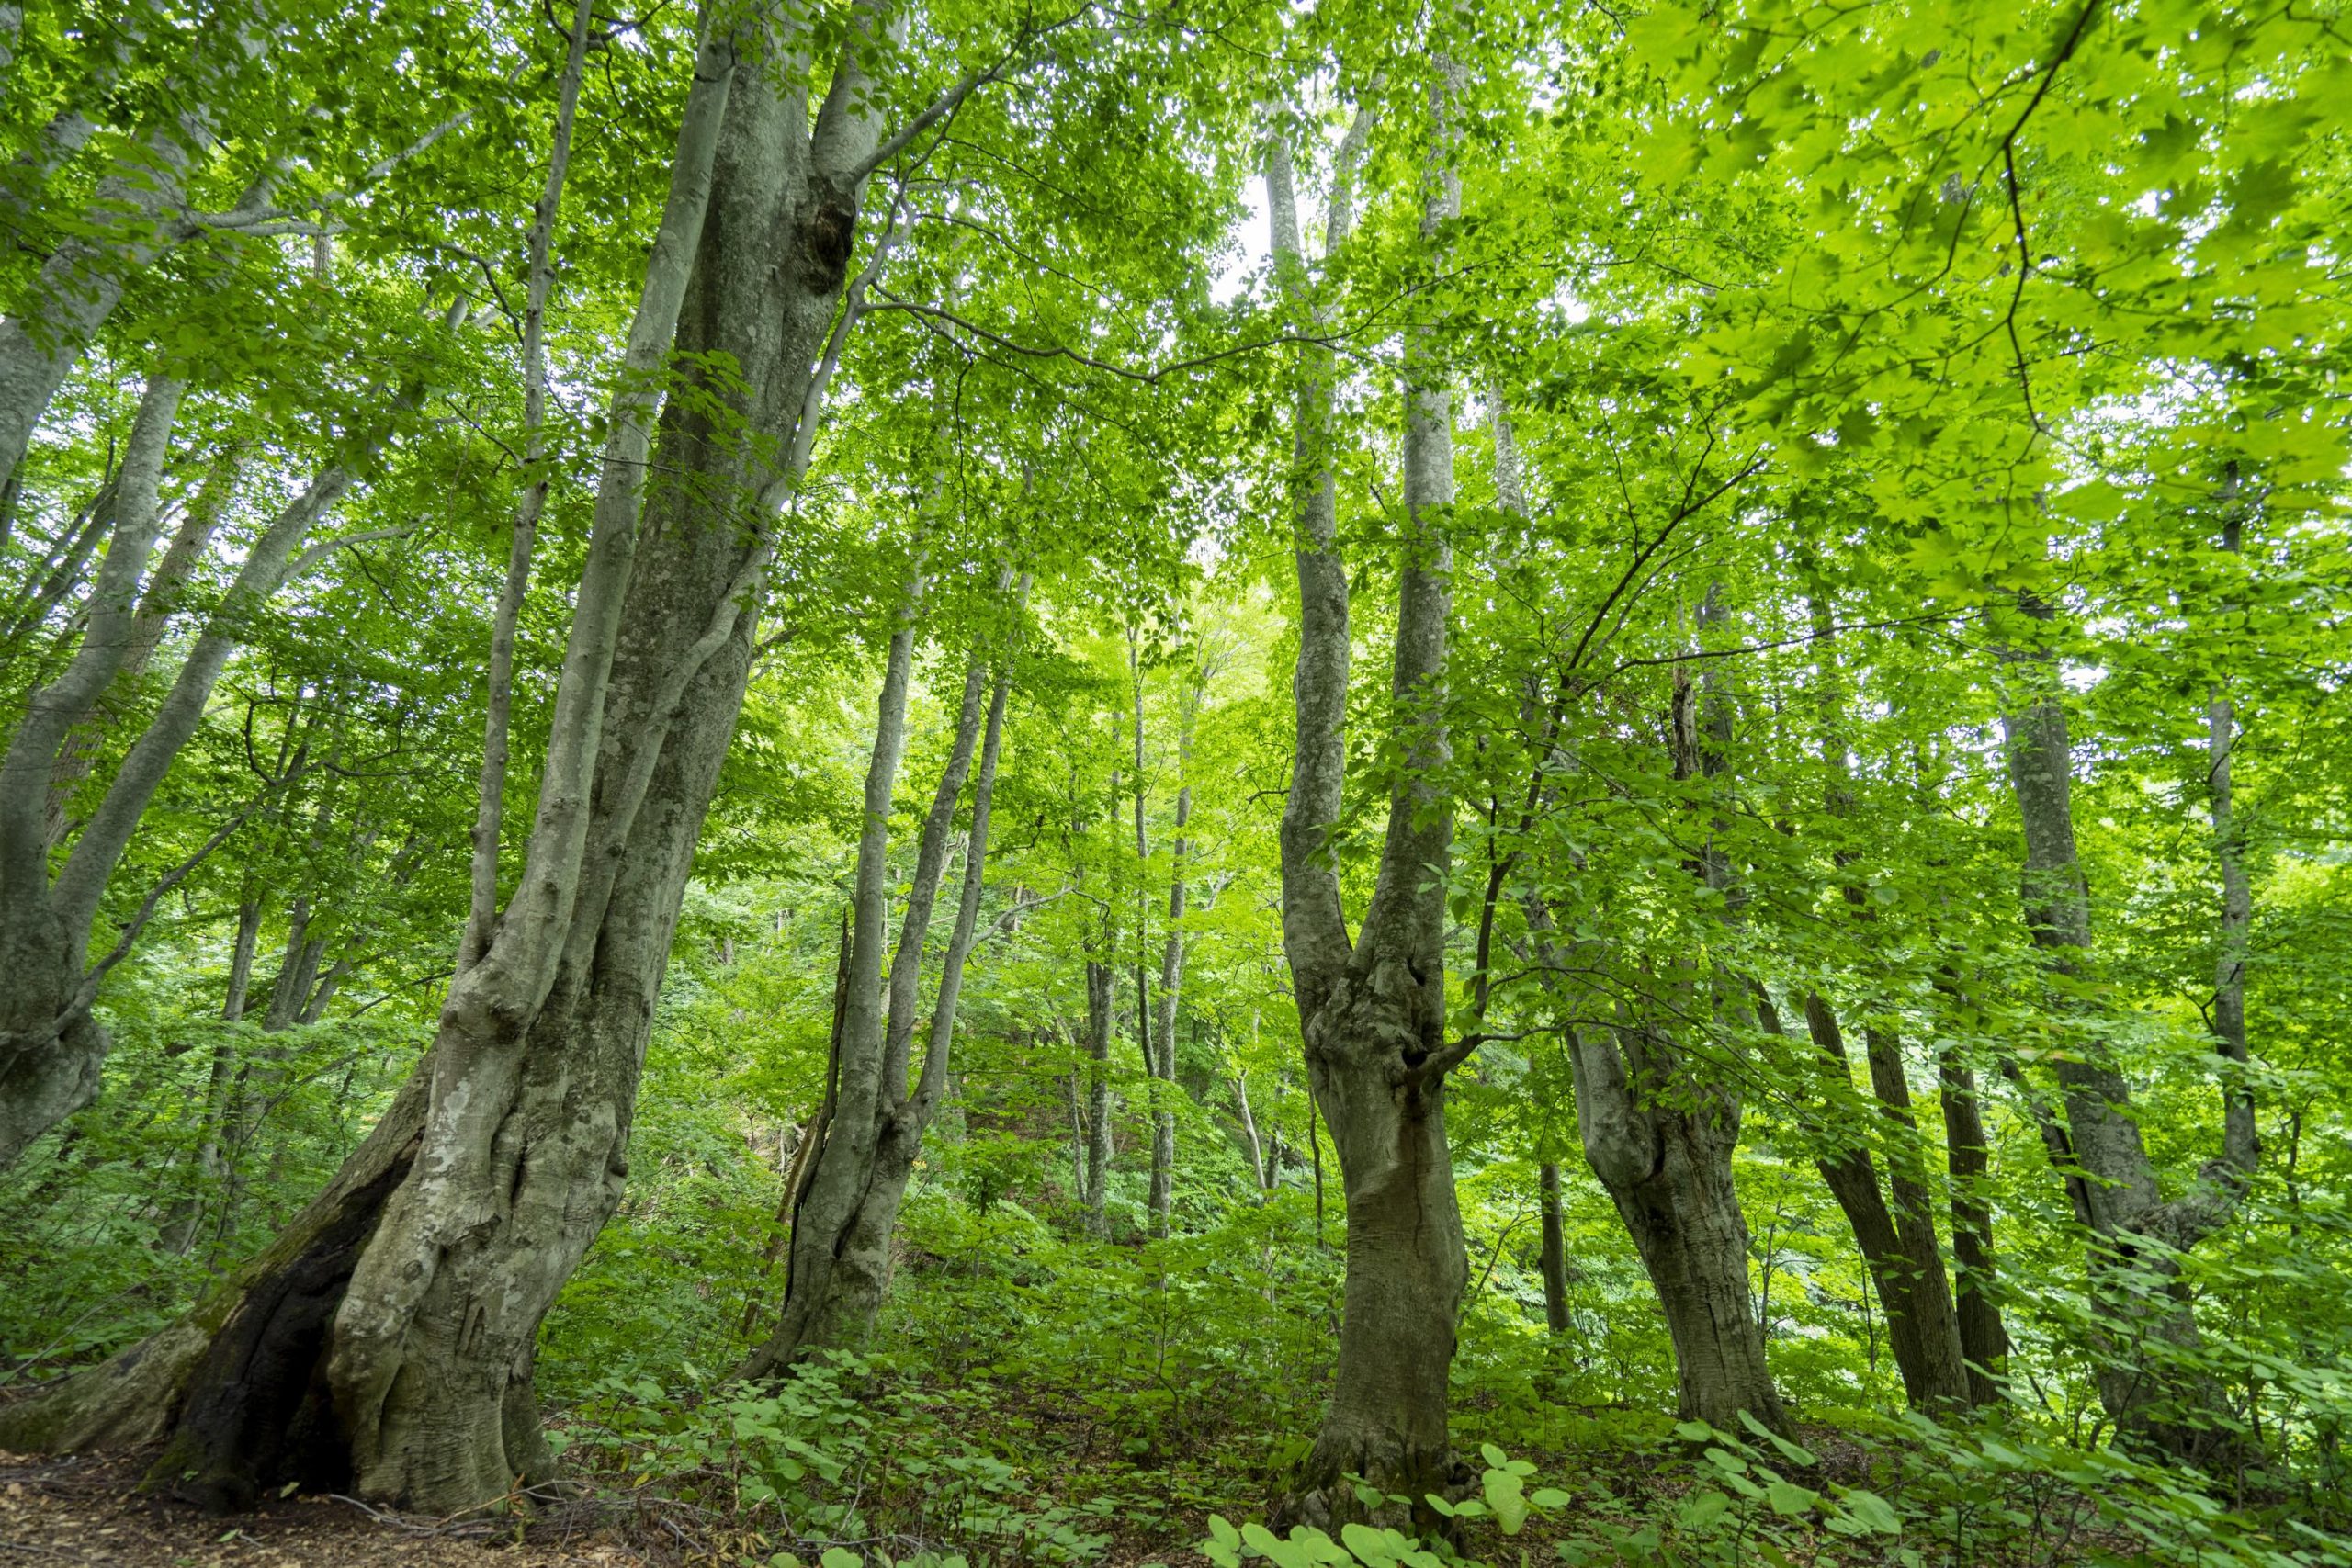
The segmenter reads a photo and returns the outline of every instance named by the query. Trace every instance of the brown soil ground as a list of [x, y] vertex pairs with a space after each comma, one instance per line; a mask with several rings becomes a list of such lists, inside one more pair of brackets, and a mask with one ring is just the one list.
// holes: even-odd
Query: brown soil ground
[[513, 1519], [450, 1522], [388, 1517], [332, 1497], [304, 1496], [274, 1502], [254, 1513], [229, 1518], [210, 1517], [188, 1506], [137, 1495], [138, 1460], [117, 1457], [44, 1460], [0, 1452], [0, 1568], [40, 1568], [52, 1564], [119, 1564], [126, 1568], [582, 1568], [679, 1561], [674, 1557], [648, 1555], [609, 1528], [556, 1514], [520, 1529]]

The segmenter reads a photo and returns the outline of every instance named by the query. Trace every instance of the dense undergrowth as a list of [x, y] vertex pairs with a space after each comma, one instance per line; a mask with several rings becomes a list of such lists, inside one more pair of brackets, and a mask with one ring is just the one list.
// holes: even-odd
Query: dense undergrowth
[[[1804, 1445], [1674, 1421], [1671, 1347], [1639, 1264], [1600, 1192], [1568, 1182], [1569, 1331], [1547, 1334], [1532, 1217], [1535, 1168], [1488, 1106], [1512, 1091], [1505, 1067], [1461, 1092], [1460, 1180], [1472, 1263], [1454, 1374], [1453, 1432], [1464, 1460], [1452, 1540], [1269, 1534], [1259, 1521], [1313, 1435], [1338, 1337], [1344, 1233], [1334, 1169], [1317, 1174], [1300, 1096], [1261, 1108], [1261, 1132], [1291, 1141], [1272, 1191], [1261, 1190], [1216, 1085], [1180, 1100], [1178, 1204], [1171, 1236], [1150, 1240], [1134, 1143], [1148, 1086], [1132, 1078], [1103, 1236], [1091, 1234], [1073, 1189], [1061, 1055], [1015, 1022], [1020, 964], [977, 976], [960, 1100], [927, 1153], [900, 1228], [892, 1295], [866, 1348], [758, 1388], [729, 1380], [784, 1287], [769, 1248], [784, 1161], [775, 1134], [806, 1100], [822, 1049], [821, 914], [783, 922], [741, 897], [699, 896], [648, 1064], [628, 1195], [546, 1325], [537, 1380], [565, 1467], [695, 1562], [996, 1565], [1179, 1562], [1429, 1568], [1435, 1556], [1508, 1565], [2199, 1563], [2271, 1568], [2352, 1562], [2339, 1433], [2351, 1399], [2326, 1284], [2343, 1227], [2311, 1183], [2290, 1213], [2276, 1184], [2258, 1189], [2235, 1244], [2193, 1258], [2184, 1280], [2210, 1308], [2203, 1362], [2245, 1417], [2233, 1468], [2210, 1477], [2140, 1464], [2113, 1450], [2093, 1386], [2077, 1255], [2038, 1240], [2030, 1190], [2017, 1193], [2008, 1319], [2018, 1344], [2007, 1404], [1989, 1420], [1949, 1427], [1898, 1414], [1902, 1399], [1851, 1243], [1802, 1164], [1776, 1153], [1768, 1122], [1738, 1163], [1774, 1370]], [[59, 1152], [1, 1185], [0, 1340], [15, 1388], [110, 1353], [171, 1316], [209, 1280], [259, 1247], [356, 1142], [412, 1058], [398, 1028], [322, 1027], [269, 1035], [202, 1019], [169, 990], [126, 988], [109, 1093]], [[189, 1105], [224, 1041], [271, 1089], [210, 1185], [196, 1168]], [[160, 1242], [191, 1201], [205, 1219], [178, 1251]]]

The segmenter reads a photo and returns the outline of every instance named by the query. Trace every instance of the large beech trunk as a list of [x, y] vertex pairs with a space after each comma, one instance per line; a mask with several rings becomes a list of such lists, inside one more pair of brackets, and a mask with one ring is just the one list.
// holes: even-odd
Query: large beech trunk
[[[2145, 1146], [2126, 1081], [2097, 1031], [2083, 1030], [2075, 1048], [2056, 1057], [2064, 1125], [2044, 1112], [2037, 1120], [2060, 1170], [2077, 1166], [2082, 1175], [2066, 1182], [2077, 1216], [2088, 1230], [2093, 1295], [2102, 1316], [2098, 1377], [2102, 1404], [2125, 1437], [2189, 1462], [2211, 1462], [2232, 1446], [2228, 1423], [2213, 1419], [2220, 1396], [2208, 1379], [2178, 1364], [2199, 1340], [2193, 1308], [2179, 1279], [2179, 1256], [2233, 1217], [2259, 1160], [2253, 1102], [2241, 1075], [2246, 1060], [2241, 1013], [2224, 1019], [2216, 1051], [2224, 1063], [2222, 1148], [2177, 1196], [2166, 1200]], [[2070, 729], [2049, 657], [2027, 654], [2012, 660], [2028, 697], [2004, 717], [2010, 780], [2024, 834], [2022, 898], [2028, 929], [2063, 986], [2086, 979], [2093, 957], [2092, 908], [2072, 826]], [[2224, 868], [2224, 956], [2233, 935], [2242, 942], [2245, 895], [2229, 827], [2228, 750], [2233, 727], [2225, 704], [2218, 704], [2213, 725], [2214, 815]], [[2029, 595], [2023, 607], [2033, 621], [2050, 619], [2052, 608]]]
[[1588, 1160], [1610, 1194], [1635, 1244], [1661, 1306], [1675, 1350], [1679, 1415], [1736, 1432], [1742, 1410], [1778, 1430], [1788, 1425], [1770, 1374], [1748, 1279], [1748, 1233], [1732, 1179], [1731, 1156], [1737, 1141], [1741, 1112], [1735, 1096], [1704, 1081], [1670, 1041], [1653, 1029], [1628, 1029], [1614, 1041], [1577, 1031], [1570, 1039], [1578, 1125]]
[[[556, 702], [537, 818], [516, 891], [485, 954], [455, 980], [426, 1063], [325, 1200], [335, 1224], [296, 1227], [184, 1322], [86, 1379], [9, 1412], [5, 1430], [39, 1432], [48, 1409], [102, 1406], [163, 1349], [201, 1339], [181, 1373], [139, 1392], [161, 1414], [137, 1419], [172, 1434], [155, 1483], [175, 1487], [190, 1472], [204, 1501], [235, 1506], [277, 1482], [343, 1474], [363, 1495], [443, 1513], [481, 1506], [548, 1470], [529, 1387], [533, 1344], [543, 1314], [619, 1198], [639, 1070], [691, 857], [749, 671], [763, 537], [742, 527], [790, 487], [772, 443], [734, 437], [800, 430], [790, 462], [805, 456], [828, 330], [842, 295], [865, 164], [879, 141], [863, 62], [873, 43], [871, 6], [857, 10], [812, 131], [804, 96], [806, 57], [737, 62], [728, 38], [705, 39], [608, 434], [597, 508]], [[650, 453], [650, 378], [677, 349], [731, 359], [741, 378], [671, 402]], [[665, 475], [641, 509], [638, 506], [647, 472]], [[806, 50], [806, 34], [769, 49]]]
[[[1275, 1520], [1330, 1527], [1365, 1517], [1429, 1533], [1445, 1526], [1422, 1499], [1458, 1483], [1448, 1435], [1448, 1377], [1467, 1266], [1444, 1122], [1445, 1076], [1472, 1045], [1445, 1040], [1444, 887], [1451, 857], [1452, 804], [1435, 779], [1450, 757], [1442, 690], [1451, 604], [1451, 554], [1444, 532], [1454, 492], [1451, 395], [1417, 328], [1408, 333], [1404, 486], [1406, 508], [1389, 722], [1399, 748], [1377, 878], [1357, 937], [1351, 942], [1330, 840], [1342, 803], [1349, 660], [1349, 581], [1336, 536], [1336, 497], [1329, 454], [1333, 364], [1328, 352], [1310, 351], [1297, 406], [1293, 494], [1301, 615], [1295, 692], [1296, 759], [1281, 834], [1284, 942], [1302, 1022], [1310, 1089], [1340, 1157], [1348, 1219], [1344, 1315], [1330, 1398], [1316, 1440], [1275, 1511]], [[1459, 185], [1451, 169], [1456, 72], [1441, 59], [1431, 88], [1432, 150], [1423, 186], [1422, 243], [1433, 245], [1459, 208]], [[1267, 175], [1277, 269], [1295, 299], [1305, 296], [1304, 265], [1288, 152], [1279, 133], [1270, 140]], [[1343, 146], [1330, 205], [1328, 249], [1346, 238], [1352, 217], [1351, 176], [1370, 123], [1360, 112]], [[1405, 1503], [1362, 1501], [1351, 1475]]]

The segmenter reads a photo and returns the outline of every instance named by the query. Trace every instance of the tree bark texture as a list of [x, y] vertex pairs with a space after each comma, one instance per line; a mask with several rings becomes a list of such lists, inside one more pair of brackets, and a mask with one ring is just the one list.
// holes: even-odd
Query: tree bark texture
[[[1398, 616], [1387, 718], [1400, 752], [1376, 880], [1357, 937], [1350, 939], [1331, 843], [1344, 783], [1350, 604], [1346, 567], [1338, 546], [1330, 447], [1332, 360], [1310, 348], [1296, 406], [1292, 492], [1300, 602], [1300, 649], [1294, 682], [1296, 737], [1292, 786], [1281, 829], [1284, 943], [1301, 1017], [1309, 1088], [1340, 1157], [1347, 1216], [1343, 1319], [1333, 1387], [1317, 1438], [1275, 1512], [1275, 1523], [1395, 1522], [1424, 1535], [1444, 1527], [1420, 1499], [1457, 1483], [1447, 1424], [1448, 1378], [1467, 1265], [1444, 1122], [1445, 1074], [1468, 1053], [1444, 1037], [1444, 888], [1451, 858], [1451, 804], [1435, 780], [1449, 756], [1442, 689], [1451, 602], [1449, 525], [1453, 490], [1451, 391], [1419, 328], [1408, 330], [1403, 483], [1408, 518], [1400, 550]], [[1442, 61], [1431, 88], [1431, 150], [1422, 189], [1422, 243], [1434, 250], [1443, 225], [1459, 212], [1460, 186], [1452, 168], [1457, 72]], [[1267, 175], [1277, 269], [1300, 309], [1310, 311], [1288, 152], [1279, 133], [1270, 139]], [[1360, 111], [1342, 149], [1331, 198], [1326, 253], [1345, 241], [1353, 218], [1352, 177], [1370, 120]], [[1346, 1475], [1412, 1502], [1364, 1506]]]
[[1609, 1192], [1636, 1247], [1662, 1308], [1675, 1350], [1679, 1415], [1736, 1432], [1742, 1410], [1778, 1430], [1788, 1425], [1770, 1371], [1748, 1279], [1748, 1233], [1732, 1179], [1731, 1159], [1741, 1114], [1735, 1096], [1708, 1083], [1670, 1040], [1653, 1028], [1621, 1029], [1613, 1041], [1599, 1031], [1577, 1031], [1569, 1039], [1579, 1132], [1589, 1162]]
[[[539, 1320], [620, 1196], [638, 1074], [691, 856], [750, 668], [761, 538], [739, 499], [775, 494], [777, 456], [800, 420], [843, 286], [865, 163], [879, 140], [864, 68], [875, 11], [861, 6], [812, 130], [805, 103], [806, 59], [759, 59], [739, 70], [731, 39], [705, 37], [616, 405], [536, 818], [517, 889], [483, 958], [453, 984], [432, 1051], [404, 1098], [416, 1153], [382, 1185], [336, 1185], [379, 1194], [356, 1248], [308, 1289], [322, 1303], [323, 1344], [267, 1336], [269, 1377], [217, 1361], [185, 1383], [162, 1481], [193, 1469], [211, 1502], [240, 1504], [295, 1467], [250, 1438], [293, 1387], [324, 1389], [333, 1415], [300, 1479], [338, 1471], [363, 1495], [436, 1513], [474, 1506], [548, 1471], [528, 1381]], [[740, 378], [697, 399], [672, 400], [650, 454], [651, 396], [638, 389], [667, 360], [673, 337], [680, 352], [730, 358]], [[267, 1269], [238, 1292], [245, 1299], [291, 1286]], [[232, 1421], [193, 1418], [216, 1405], [246, 1413]], [[647, 471], [665, 478], [636, 513]], [[765, 48], [806, 51], [805, 33]]]
[[[891, 646], [868, 777], [852, 921], [853, 945], [842, 1026], [838, 1095], [793, 1224], [786, 1291], [776, 1327], [739, 1370], [744, 1378], [771, 1376], [816, 1350], [854, 1348], [869, 1333], [888, 1281], [890, 1241], [923, 1135], [944, 1091], [962, 971], [975, 941], [984, 881], [989, 818], [1010, 680], [1001, 671], [990, 687], [986, 660], [976, 657], [967, 672], [953, 744], [921, 831], [910, 896], [886, 978], [882, 963], [888, 886], [888, 823], [896, 773], [904, 750], [906, 695], [913, 635], [911, 606]], [[954, 818], [968, 776], [973, 785], [972, 818], [955, 924], [943, 959], [921, 1071], [910, 1086], [923, 950], [950, 850]]]
[[[2098, 1378], [2103, 1404], [2124, 1436], [2190, 1462], [2207, 1461], [2229, 1448], [2229, 1435], [2211, 1419], [2218, 1396], [2206, 1379], [2178, 1368], [2176, 1359], [2199, 1342], [2194, 1311], [2180, 1283], [2178, 1255], [2229, 1221], [2250, 1183], [2258, 1159], [2251, 1100], [2241, 1100], [2243, 1078], [2224, 1088], [2223, 1146], [2178, 1196], [2166, 1201], [2143, 1139], [2125, 1078], [2097, 1035], [2086, 1030], [2056, 1062], [2065, 1126], [2043, 1128], [2062, 1173], [2079, 1171], [2070, 1189], [2089, 1231], [2093, 1294], [2107, 1322]], [[2073, 828], [2070, 727], [2056, 687], [2054, 660], [2039, 652], [2011, 656], [2025, 697], [2003, 719], [2010, 779], [2023, 832], [2022, 900], [2027, 925], [2058, 986], [2070, 987], [2089, 976], [2094, 944], [2091, 904]], [[2029, 597], [2024, 608], [2032, 621], [2046, 623], [2055, 614], [2046, 603]]]

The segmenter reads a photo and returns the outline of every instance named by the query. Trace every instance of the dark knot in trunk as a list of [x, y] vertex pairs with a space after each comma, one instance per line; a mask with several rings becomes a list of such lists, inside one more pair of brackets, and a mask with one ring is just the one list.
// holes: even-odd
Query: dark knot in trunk
[[819, 181], [811, 185], [810, 200], [800, 225], [799, 244], [804, 283], [810, 292], [829, 295], [842, 287], [853, 249], [859, 209], [855, 195]]

